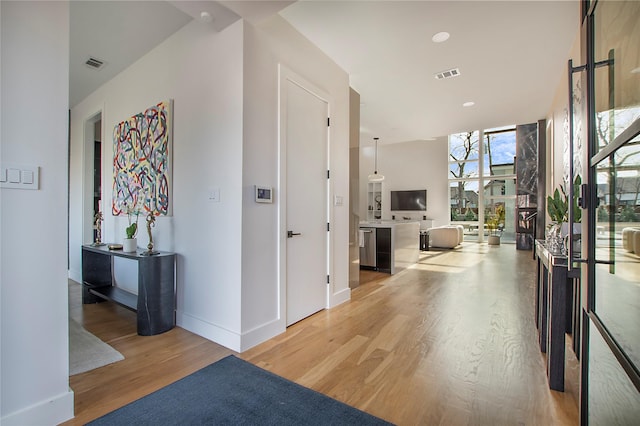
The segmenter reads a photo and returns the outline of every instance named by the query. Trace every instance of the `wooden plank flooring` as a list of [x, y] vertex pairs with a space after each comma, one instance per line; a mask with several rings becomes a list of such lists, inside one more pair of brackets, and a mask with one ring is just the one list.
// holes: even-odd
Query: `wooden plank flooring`
[[70, 377], [69, 382], [74, 394], [75, 418], [63, 425], [83, 425], [90, 421], [176, 381], [234, 352], [217, 344], [177, 327], [165, 333], [154, 336], [138, 336], [136, 330], [136, 313], [109, 302], [87, 305], [82, 305], [79, 291], [70, 291], [70, 316], [91, 332], [123, 354], [125, 359], [116, 363]]
[[[423, 252], [419, 265], [393, 276], [362, 270], [360, 286], [352, 292], [352, 300], [331, 310], [323, 311], [288, 328], [286, 332], [244, 353], [240, 357], [261, 367], [399, 425], [576, 425], [578, 421], [577, 363], [569, 351], [565, 393], [549, 391], [543, 357], [538, 349], [533, 307], [535, 264], [529, 251], [516, 251], [513, 245], [494, 247], [466, 242], [456, 250]], [[66, 424], [81, 424], [151, 392], [233, 352], [179, 328], [158, 336], [142, 337], [135, 334], [135, 314], [107, 303], [78, 307], [85, 327], [124, 354], [124, 361], [69, 378], [76, 400], [76, 418]]]

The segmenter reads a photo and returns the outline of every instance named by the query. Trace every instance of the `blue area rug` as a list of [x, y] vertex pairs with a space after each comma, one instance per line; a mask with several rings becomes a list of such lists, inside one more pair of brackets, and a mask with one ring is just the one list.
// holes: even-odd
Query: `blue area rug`
[[229, 356], [178, 381], [89, 423], [91, 425], [276, 425], [389, 425], [385, 421], [262, 369], [233, 356]]

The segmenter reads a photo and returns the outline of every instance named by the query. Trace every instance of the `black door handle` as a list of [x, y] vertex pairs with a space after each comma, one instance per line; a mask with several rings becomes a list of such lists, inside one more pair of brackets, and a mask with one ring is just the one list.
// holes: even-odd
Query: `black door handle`
[[298, 236], [302, 234], [300, 233], [295, 233], [292, 231], [287, 231], [287, 238], [292, 238], [294, 236]]

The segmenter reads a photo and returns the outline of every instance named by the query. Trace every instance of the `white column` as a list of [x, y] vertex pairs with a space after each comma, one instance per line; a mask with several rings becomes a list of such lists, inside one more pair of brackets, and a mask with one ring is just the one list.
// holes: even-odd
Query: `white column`
[[484, 131], [479, 129], [479, 148], [478, 146], [479, 164], [478, 170], [479, 176], [479, 182], [478, 205], [478, 242], [480, 243], [484, 242], [484, 171]]

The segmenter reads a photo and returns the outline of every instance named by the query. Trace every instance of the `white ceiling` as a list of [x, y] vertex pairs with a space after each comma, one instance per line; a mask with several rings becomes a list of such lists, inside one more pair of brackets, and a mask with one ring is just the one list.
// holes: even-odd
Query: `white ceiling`
[[[361, 143], [376, 136], [388, 143], [426, 139], [458, 132], [534, 122], [545, 117], [551, 105], [557, 85], [566, 74], [568, 54], [578, 32], [579, 4], [575, 1], [353, 1], [345, 2], [301, 1], [280, 12], [288, 21], [349, 73], [351, 85], [361, 96]], [[452, 68], [460, 68], [460, 76], [445, 80], [436, 80], [434, 74]], [[448, 41], [438, 44], [432, 42], [431, 37], [439, 31], [448, 31], [451, 35]], [[467, 109], [461, 105], [469, 100], [476, 103]]]
[[[70, 107], [75, 106], [99, 87], [125, 69], [185, 25], [195, 19], [210, 27], [215, 31], [221, 31], [234, 22], [242, 18], [254, 23], [274, 14], [294, 2], [285, 0], [231, 1], [191, 0], [143, 0], [139, 1], [127, 0], [76, 0], [70, 2]], [[105, 65], [99, 70], [88, 68], [85, 63], [89, 56], [105, 61]], [[202, 21], [201, 12], [209, 13], [210, 21]]]
[[[197, 10], [208, 5], [219, 30], [241, 16], [254, 23], [281, 9], [280, 14], [329, 56], [350, 75], [351, 86], [361, 94], [361, 142], [366, 145], [375, 135], [384, 143], [423, 140], [456, 132], [514, 124], [534, 122], [546, 116], [561, 78], [565, 78], [570, 49], [578, 32], [579, 1], [569, 1], [326, 1], [320, 0], [300, 1], [290, 5], [290, 1], [177, 1], [153, 1], [71, 1], [71, 27], [70, 102], [72, 107], [98, 87], [199, 14]], [[99, 71], [91, 70], [83, 64], [90, 54], [106, 61], [108, 65]], [[435, 80], [434, 73], [459, 67], [461, 76], [446, 80]], [[432, 43], [431, 36], [441, 30], [452, 34], [449, 40], [440, 44]], [[222, 26], [218, 17], [222, 5], [229, 9]], [[476, 102], [472, 108], [461, 107], [466, 100]]]
[[[70, 86], [69, 101], [72, 108], [103, 84], [118, 74], [191, 20], [192, 18], [165, 1], [70, 1]], [[85, 63], [90, 56], [105, 61], [105, 65], [99, 70], [89, 68]]]

